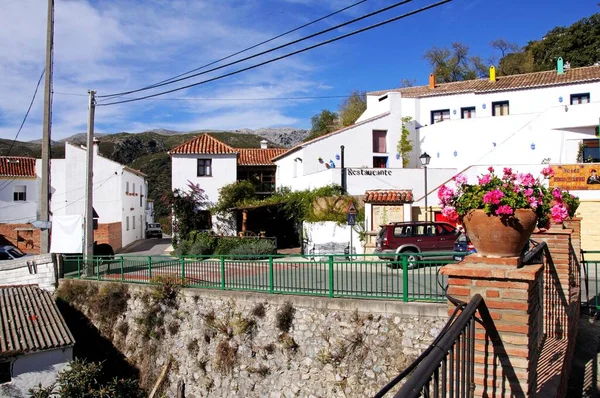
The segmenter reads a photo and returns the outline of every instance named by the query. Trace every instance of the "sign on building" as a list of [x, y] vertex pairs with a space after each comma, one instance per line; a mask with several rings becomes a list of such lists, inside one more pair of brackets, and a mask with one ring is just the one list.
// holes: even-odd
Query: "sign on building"
[[552, 165], [555, 175], [550, 178], [550, 187], [552, 188], [557, 187], [566, 190], [600, 190], [600, 164], [575, 164], [573, 165]]

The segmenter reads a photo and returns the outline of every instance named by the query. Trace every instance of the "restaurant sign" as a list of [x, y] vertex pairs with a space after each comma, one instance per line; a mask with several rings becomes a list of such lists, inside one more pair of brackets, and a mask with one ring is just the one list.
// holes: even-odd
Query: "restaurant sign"
[[599, 164], [575, 164], [573, 165], [552, 165], [555, 175], [550, 178], [550, 187], [552, 188], [557, 187], [566, 190], [600, 190], [600, 176], [597, 174], [600, 169]]

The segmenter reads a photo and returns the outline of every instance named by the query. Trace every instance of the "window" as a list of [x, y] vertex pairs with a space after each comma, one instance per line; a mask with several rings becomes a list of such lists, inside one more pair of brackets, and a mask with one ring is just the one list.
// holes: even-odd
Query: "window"
[[126, 182], [126, 192], [124, 193], [128, 194], [129, 192], [129, 182]]
[[373, 133], [373, 152], [376, 153], [385, 153], [387, 152], [386, 147], [386, 141], [387, 131], [381, 130], [373, 130], [372, 135]]
[[212, 169], [211, 165], [212, 161], [211, 159], [198, 159], [197, 162], [197, 175], [198, 177], [205, 176], [212, 176]]
[[493, 102], [492, 105], [492, 116], [504, 116], [509, 115], [509, 101], [500, 101], [498, 102]]
[[441, 122], [445, 120], [449, 120], [450, 118], [450, 110], [448, 109], [444, 109], [446, 110], [441, 110], [431, 111], [431, 124]]
[[143, 187], [144, 186], [140, 185], [140, 189], [139, 204], [141, 208], [143, 206], [142, 202], [143, 194]]
[[398, 226], [394, 228], [393, 236], [396, 237], [405, 237], [412, 236], [413, 232], [412, 226], [410, 225], [406, 225], [402, 226]]
[[20, 185], [14, 187], [14, 201], [26, 201], [26, 186], [20, 186]]
[[388, 157], [373, 157], [373, 168], [385, 168], [387, 167], [387, 163]]
[[132, 229], [135, 230], [136, 228], [136, 221], [135, 216], [132, 216]]
[[589, 103], [590, 101], [590, 93], [581, 93], [579, 94], [572, 94], [570, 97], [570, 101], [571, 105], [584, 104]]
[[136, 190], [135, 183], [132, 183], [132, 194], [135, 194], [136, 192]]
[[434, 225], [417, 225], [416, 228], [416, 235], [419, 236], [435, 236], [436, 234], [436, 230]]
[[126, 216], [126, 231], [129, 231], [129, 216]]
[[591, 139], [589, 140], [583, 140], [583, 157], [582, 161], [587, 163], [592, 162], [600, 162], [600, 156], [599, 139]]
[[5, 383], [7, 383], [11, 381], [11, 362], [0, 362], [0, 384]]
[[466, 108], [461, 108], [461, 119], [467, 119], [474, 118], [476, 114], [476, 108], [474, 107], [464, 107]]

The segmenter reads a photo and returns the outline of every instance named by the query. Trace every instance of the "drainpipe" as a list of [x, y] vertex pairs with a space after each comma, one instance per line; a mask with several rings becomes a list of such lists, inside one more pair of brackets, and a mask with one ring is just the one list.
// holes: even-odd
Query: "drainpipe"
[[344, 152], [345, 146], [341, 144], [340, 148], [341, 156], [341, 185], [344, 193], [347, 193], [347, 182], [345, 164], [345, 157]]

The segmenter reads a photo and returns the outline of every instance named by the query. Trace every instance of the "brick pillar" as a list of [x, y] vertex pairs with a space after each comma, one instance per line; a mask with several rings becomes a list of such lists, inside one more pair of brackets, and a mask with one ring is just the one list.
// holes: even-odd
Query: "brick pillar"
[[582, 219], [579, 217], [574, 217], [564, 221], [564, 225], [566, 229], [570, 229], [573, 231], [571, 237], [571, 242], [575, 253], [578, 260], [580, 260], [581, 246], [581, 223]]
[[[521, 261], [517, 258], [489, 258], [472, 255], [460, 263], [447, 265], [440, 272], [448, 277], [448, 294], [463, 301], [468, 301], [474, 294], [479, 294], [483, 297], [490, 314], [492, 321], [477, 325], [475, 347], [475, 397], [513, 397], [534, 396], [537, 388], [537, 365], [543, 330], [542, 318], [543, 292], [543, 265], [532, 265], [519, 268]], [[449, 302], [449, 314], [454, 310], [454, 305]]]

